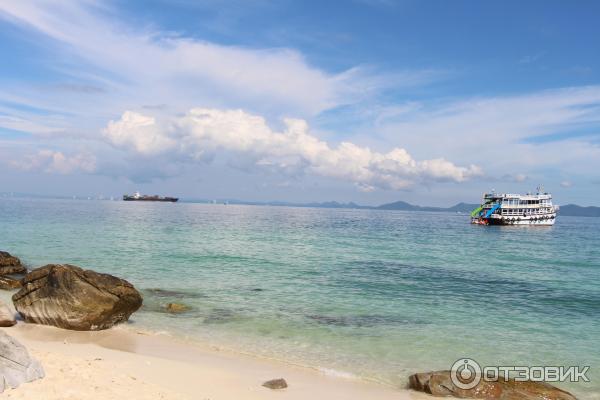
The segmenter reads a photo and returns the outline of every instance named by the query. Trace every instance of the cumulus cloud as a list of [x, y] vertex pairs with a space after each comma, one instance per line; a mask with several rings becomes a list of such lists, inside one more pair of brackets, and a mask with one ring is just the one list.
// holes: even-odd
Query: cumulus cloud
[[161, 152], [174, 146], [176, 142], [167, 135], [162, 132], [160, 127], [156, 123], [155, 118], [142, 115], [138, 113], [127, 111], [122, 116], [120, 120], [116, 121], [110, 121], [104, 132], [106, 136], [114, 145], [134, 150], [139, 153], [147, 155]]
[[68, 174], [75, 172], [83, 172], [90, 173], [96, 171], [96, 157], [90, 154], [81, 153], [70, 156], [66, 155], [61, 152], [45, 149], [39, 151], [35, 154], [27, 156], [22, 160], [16, 161], [12, 161], [11, 165], [16, 168], [26, 171], [41, 171], [49, 173]]
[[462, 182], [482, 174], [482, 169], [474, 165], [458, 166], [442, 158], [417, 161], [403, 148], [395, 148], [384, 154], [349, 142], [342, 142], [334, 147], [310, 133], [307, 122], [300, 119], [287, 119], [283, 120], [285, 128], [280, 132], [273, 130], [263, 117], [250, 114], [241, 110], [226, 110], [195, 108], [182, 117], [173, 118], [161, 124], [155, 118], [130, 111], [125, 112], [119, 120], [111, 121], [104, 130], [104, 136], [113, 145], [148, 156], [169, 152], [195, 160], [209, 159], [217, 152], [233, 153], [236, 159], [243, 159], [257, 167], [296, 173], [309, 173], [355, 183], [361, 190], [369, 191], [375, 188], [394, 189], [405, 189], [419, 182], [451, 181]]

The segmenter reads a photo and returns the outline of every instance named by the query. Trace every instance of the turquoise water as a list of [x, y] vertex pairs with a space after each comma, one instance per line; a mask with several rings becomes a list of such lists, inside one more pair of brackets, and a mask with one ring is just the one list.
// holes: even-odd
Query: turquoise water
[[[590, 383], [560, 384], [583, 398], [600, 399], [600, 218], [559, 217], [554, 227], [486, 227], [469, 225], [467, 215], [440, 213], [189, 204], [138, 203], [93, 201], [4, 199], [0, 201], [0, 248], [16, 255], [32, 267], [52, 263], [71, 263], [126, 278], [144, 293], [144, 308], [133, 316], [132, 327], [150, 329], [311, 366], [333, 373], [352, 374], [402, 388], [411, 372], [449, 368], [456, 359], [469, 356], [484, 365], [590, 365]], [[165, 304], [174, 301], [192, 306], [187, 314], [171, 315], [162, 311]]]

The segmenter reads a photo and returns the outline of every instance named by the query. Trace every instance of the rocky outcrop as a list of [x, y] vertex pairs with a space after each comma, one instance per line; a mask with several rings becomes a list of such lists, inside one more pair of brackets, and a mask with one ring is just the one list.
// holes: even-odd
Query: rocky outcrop
[[20, 288], [22, 286], [20, 280], [15, 279], [7, 276], [0, 276], [0, 289], [5, 290], [12, 290]]
[[288, 387], [286, 380], [282, 378], [277, 378], [279, 379], [274, 379], [267, 381], [262, 384], [262, 386], [267, 387], [267, 388], [276, 390], [279, 389], [284, 389]]
[[181, 313], [190, 310], [190, 307], [184, 304], [178, 303], [168, 303], [165, 308], [168, 312], [173, 313]]
[[459, 398], [510, 400], [576, 400], [576, 398], [571, 394], [547, 383], [541, 382], [526, 381], [522, 382], [511, 379], [508, 380], [500, 379], [494, 382], [481, 381], [478, 385], [471, 389], [462, 389], [456, 386], [452, 381], [450, 371], [436, 371], [432, 372], [418, 373], [409, 377], [409, 388], [436, 396], [449, 396]]
[[2, 392], [7, 388], [15, 388], [24, 383], [30, 382], [44, 377], [44, 370], [37, 360], [31, 358], [26, 348], [16, 340], [2, 331], [0, 331], [0, 392]]
[[[10, 327], [16, 324], [16, 322], [14, 314], [12, 310], [10, 310], [8, 306], [2, 302], [0, 302], [0, 327]], [[2, 356], [2, 353], [0, 353], [0, 356]]]
[[11, 255], [8, 252], [0, 251], [0, 275], [19, 274], [23, 274], [27, 272], [26, 268], [21, 263], [20, 259]]
[[139, 309], [142, 304], [142, 298], [140, 294], [129, 282], [111, 275], [98, 273], [90, 270], [84, 270], [76, 266], [57, 264], [51, 264], [34, 270], [25, 276], [22, 281], [23, 287], [13, 297], [13, 302], [17, 310], [26, 322], [57, 326], [61, 328], [75, 330], [100, 330], [109, 328], [116, 324], [126, 321], [132, 313]]

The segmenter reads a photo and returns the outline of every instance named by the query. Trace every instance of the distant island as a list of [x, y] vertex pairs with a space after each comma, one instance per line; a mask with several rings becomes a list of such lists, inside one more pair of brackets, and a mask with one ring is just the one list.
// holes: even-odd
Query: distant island
[[591, 206], [585, 207], [580, 206], [573, 204], [567, 204], [569, 205], [560, 206], [559, 215], [574, 216], [596, 217], [600, 217], [600, 207]]
[[[352, 209], [391, 210], [407, 211], [428, 212], [470, 213], [473, 209], [477, 208], [479, 204], [462, 202], [450, 207], [439, 207], [414, 205], [403, 201], [398, 201], [377, 206], [372, 206], [360, 205], [353, 202], [343, 203], [335, 201], [302, 203], [278, 201], [269, 201], [265, 202], [253, 201], [246, 201], [235, 199], [224, 199], [212, 200], [204, 199], [182, 198], [179, 202], [188, 203], [214, 203], [238, 205], [277, 206], [323, 208]], [[581, 206], [573, 204], [560, 205], [559, 216], [600, 217], [600, 207], [594, 206]], [[0, 198], [20, 197], [39, 198], [68, 199], [91, 200], [113, 200], [114, 198], [102, 196], [89, 197], [87, 196], [57, 196], [0, 192]]]
[[[463, 213], [469, 213], [480, 205], [478, 204], [461, 202], [450, 207], [439, 207], [414, 205], [403, 201], [399, 201], [376, 206], [372, 206], [360, 205], [353, 202], [343, 203], [334, 201], [326, 202], [318, 202], [302, 203], [275, 201], [267, 202], [259, 202], [245, 201], [234, 199], [224, 199], [215, 201], [218, 203], [222, 203], [244, 205], [271, 206], [308, 207], [317, 208], [361, 209], [384, 210], [414, 211], [421, 212], [440, 212]], [[559, 215], [566, 216], [600, 217], [600, 207], [592, 206], [585, 207], [573, 204], [560, 206]], [[211, 203], [212, 201], [201, 199], [188, 199], [181, 201], [196, 203]]]

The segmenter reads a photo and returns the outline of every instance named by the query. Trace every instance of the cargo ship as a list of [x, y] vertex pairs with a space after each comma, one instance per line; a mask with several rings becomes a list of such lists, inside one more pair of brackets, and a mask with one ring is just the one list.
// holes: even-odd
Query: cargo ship
[[559, 207], [552, 204], [552, 195], [544, 191], [542, 186], [539, 186], [536, 194], [529, 193], [525, 195], [517, 194], [497, 193], [494, 191], [484, 194], [482, 205], [471, 212], [471, 221], [473, 224], [488, 225], [554, 225]]
[[142, 195], [138, 192], [136, 192], [132, 195], [124, 195], [123, 198], [124, 201], [143, 201], [166, 202], [176, 202], [180, 199], [172, 197], [163, 197], [156, 195]]

